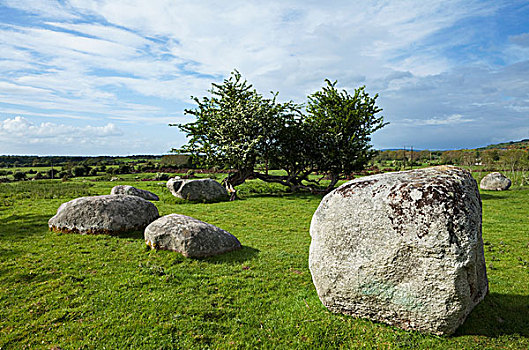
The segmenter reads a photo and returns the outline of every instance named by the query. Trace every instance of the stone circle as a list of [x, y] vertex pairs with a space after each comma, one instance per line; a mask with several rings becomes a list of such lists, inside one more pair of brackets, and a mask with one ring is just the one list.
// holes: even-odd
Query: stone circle
[[110, 194], [113, 195], [118, 195], [120, 194], [137, 196], [147, 200], [155, 201], [159, 201], [159, 197], [155, 194], [149, 191], [141, 189], [139, 189], [129, 185], [118, 185], [113, 187]]
[[154, 249], [170, 250], [180, 253], [186, 257], [197, 258], [212, 256], [236, 250], [241, 249], [241, 245], [237, 238], [228, 232], [213, 225], [188, 216], [177, 214], [169, 214], [158, 219], [147, 226], [144, 233], [144, 237], [147, 245]]
[[324, 197], [312, 219], [310, 230], [311, 238], [309, 266], [318, 295], [323, 304], [332, 311], [383, 322], [403, 328], [436, 334], [451, 334], [462, 324], [469, 313], [489, 293], [483, 249], [481, 221], [481, 200], [476, 182], [469, 172], [452, 166], [441, 166], [417, 170], [381, 174], [355, 179], [339, 187]]
[[173, 178], [168, 180], [167, 187], [175, 197], [192, 201], [216, 201], [228, 199], [228, 194], [225, 188], [218, 182], [212, 179], [187, 179]]
[[503, 191], [509, 189], [511, 185], [511, 180], [499, 172], [493, 172], [485, 176], [480, 182], [480, 188], [483, 190], [499, 191]]
[[104, 234], [115, 235], [124, 232], [142, 230], [149, 224], [160, 216], [154, 204], [140, 197], [128, 195], [101, 195], [103, 196], [81, 197], [62, 204], [58, 209], [56, 215], [51, 218], [48, 223], [50, 230], [58, 232], [86, 234]]

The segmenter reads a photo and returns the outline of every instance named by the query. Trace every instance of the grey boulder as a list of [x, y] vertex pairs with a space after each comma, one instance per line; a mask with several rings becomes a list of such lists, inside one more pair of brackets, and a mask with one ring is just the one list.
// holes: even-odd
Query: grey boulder
[[310, 228], [311, 240], [309, 256], [309, 266], [320, 301], [331, 311], [383, 322], [403, 328], [441, 335], [453, 333], [488, 292], [488, 285], [483, 248], [481, 220], [481, 201], [476, 182], [468, 171], [450, 165], [416, 170], [381, 174], [355, 179], [339, 187], [324, 197], [313, 217]]
[[213, 201], [224, 200], [228, 198], [228, 194], [225, 188], [215, 180], [211, 179], [187, 179], [173, 178], [168, 180], [167, 187], [174, 196], [183, 199], [193, 201]]
[[81, 197], [62, 204], [59, 208], [56, 215], [51, 218], [48, 223], [50, 230], [60, 232], [87, 234], [104, 234], [115, 235], [124, 232], [142, 230], [150, 223], [158, 218], [159, 214], [155, 205], [144, 199], [136, 196], [126, 195], [101, 195], [103, 196]]
[[511, 180], [502, 174], [498, 172], [493, 172], [485, 176], [480, 182], [480, 188], [483, 190], [501, 191], [506, 190], [511, 187]]
[[228, 232], [215, 226], [188, 216], [177, 214], [169, 214], [158, 219], [147, 226], [144, 233], [144, 237], [147, 245], [154, 249], [171, 250], [182, 254], [187, 257], [198, 258], [212, 256], [235, 250], [241, 249], [241, 245], [237, 238]]
[[137, 196], [147, 200], [155, 201], [159, 201], [159, 197], [155, 194], [149, 191], [141, 189], [139, 189], [129, 185], [118, 185], [113, 187], [111, 191], [111, 195], [118, 195], [120, 194]]

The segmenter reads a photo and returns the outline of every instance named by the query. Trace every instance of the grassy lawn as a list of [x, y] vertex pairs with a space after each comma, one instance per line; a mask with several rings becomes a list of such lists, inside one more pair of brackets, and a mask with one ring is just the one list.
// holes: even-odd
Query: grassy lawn
[[244, 246], [242, 250], [203, 260], [186, 259], [177, 253], [147, 250], [141, 231], [116, 237], [51, 233], [46, 224], [62, 202], [84, 195], [108, 194], [116, 182], [40, 181], [0, 184], [0, 349], [42, 348], [46, 349], [103, 348], [111, 349], [126, 348], [345, 348], [435, 348], [440, 349], [481, 348], [529, 348], [529, 188], [483, 193], [483, 232], [490, 288], [490, 294], [473, 312], [453, 337], [439, 337], [404, 331], [393, 327], [328, 312], [319, 301], [308, 268], [309, 227], [311, 218], [322, 197], [309, 195], [293, 195], [280, 192], [280, 187], [251, 182], [240, 190], [241, 201], [205, 204], [187, 204], [171, 196], [164, 182], [135, 182], [132, 178], [119, 184], [129, 184], [155, 192], [162, 200], [157, 204], [160, 214], [181, 213], [212, 223], [234, 234]]

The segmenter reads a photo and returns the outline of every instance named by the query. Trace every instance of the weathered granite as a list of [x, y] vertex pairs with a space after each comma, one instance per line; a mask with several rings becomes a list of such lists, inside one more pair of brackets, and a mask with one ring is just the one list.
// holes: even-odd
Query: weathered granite
[[476, 182], [468, 171], [450, 166], [442, 166], [425, 169], [381, 174], [356, 179], [341, 186], [324, 197], [312, 219], [310, 230], [312, 241], [310, 246], [309, 265], [319, 298], [326, 307], [333, 311], [383, 322], [403, 328], [438, 334], [451, 334], [461, 325], [474, 307], [484, 298], [488, 291], [481, 227], [481, 201]]
[[502, 174], [498, 172], [490, 173], [481, 179], [480, 184], [480, 188], [483, 190], [501, 191], [509, 189], [511, 185], [511, 180]]
[[241, 245], [237, 238], [228, 232], [215, 226], [188, 216], [177, 214], [169, 214], [158, 219], [147, 226], [144, 233], [144, 237], [147, 245], [154, 249], [159, 249], [175, 251], [180, 253], [187, 257], [195, 258], [212, 256], [235, 250], [240, 249]]
[[144, 199], [136, 196], [126, 195], [101, 195], [103, 196], [82, 197], [62, 204], [58, 209], [57, 214], [50, 219], [48, 223], [50, 230], [60, 232], [64, 232], [86, 234], [108, 234], [113, 235], [129, 231], [143, 230], [147, 225], [158, 218], [159, 214], [155, 205]]
[[187, 179], [173, 178], [168, 180], [167, 187], [174, 196], [183, 199], [193, 201], [216, 201], [228, 199], [228, 194], [225, 188], [215, 180], [211, 179]]
[[159, 201], [159, 197], [155, 194], [149, 191], [141, 189], [139, 189], [129, 185], [118, 185], [113, 187], [110, 194], [113, 195], [118, 195], [120, 194], [137, 196], [147, 200], [155, 201]]

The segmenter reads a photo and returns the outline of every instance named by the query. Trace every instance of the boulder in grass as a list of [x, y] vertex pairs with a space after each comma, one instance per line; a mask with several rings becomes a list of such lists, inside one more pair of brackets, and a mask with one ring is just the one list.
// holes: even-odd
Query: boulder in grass
[[100, 196], [83, 197], [72, 200], [61, 205], [58, 210], [56, 215], [51, 218], [48, 223], [50, 230], [58, 232], [88, 234], [105, 234], [114, 235], [125, 232], [132, 231], [143, 230], [146, 226], [159, 217], [158, 210], [154, 204], [140, 197], [128, 195], [104, 195]]
[[118, 185], [113, 187], [111, 191], [111, 195], [118, 195], [120, 194], [137, 196], [147, 200], [155, 201], [159, 201], [159, 197], [155, 194], [149, 191], [141, 189], [139, 189], [129, 185]]
[[183, 199], [193, 201], [216, 201], [228, 199], [228, 194], [225, 188], [218, 182], [212, 179], [187, 179], [173, 178], [168, 180], [167, 187], [174, 196]]
[[403, 328], [441, 335], [453, 333], [464, 321], [473, 308], [484, 298], [488, 291], [481, 227], [481, 200], [476, 182], [468, 171], [450, 165], [417, 170], [380, 174], [356, 179], [341, 186], [324, 197], [312, 219], [310, 230], [311, 238], [309, 265], [319, 298], [327, 308], [332, 311], [383, 322]]
[[498, 172], [493, 172], [485, 176], [480, 182], [480, 188], [483, 190], [499, 191], [503, 191], [509, 189], [511, 185], [511, 180], [502, 174]]
[[180, 253], [186, 257], [197, 258], [212, 256], [235, 250], [241, 249], [241, 245], [237, 238], [228, 232], [215, 226], [188, 216], [177, 214], [169, 214], [158, 219], [147, 226], [144, 233], [144, 237], [147, 245], [154, 249], [170, 250]]

